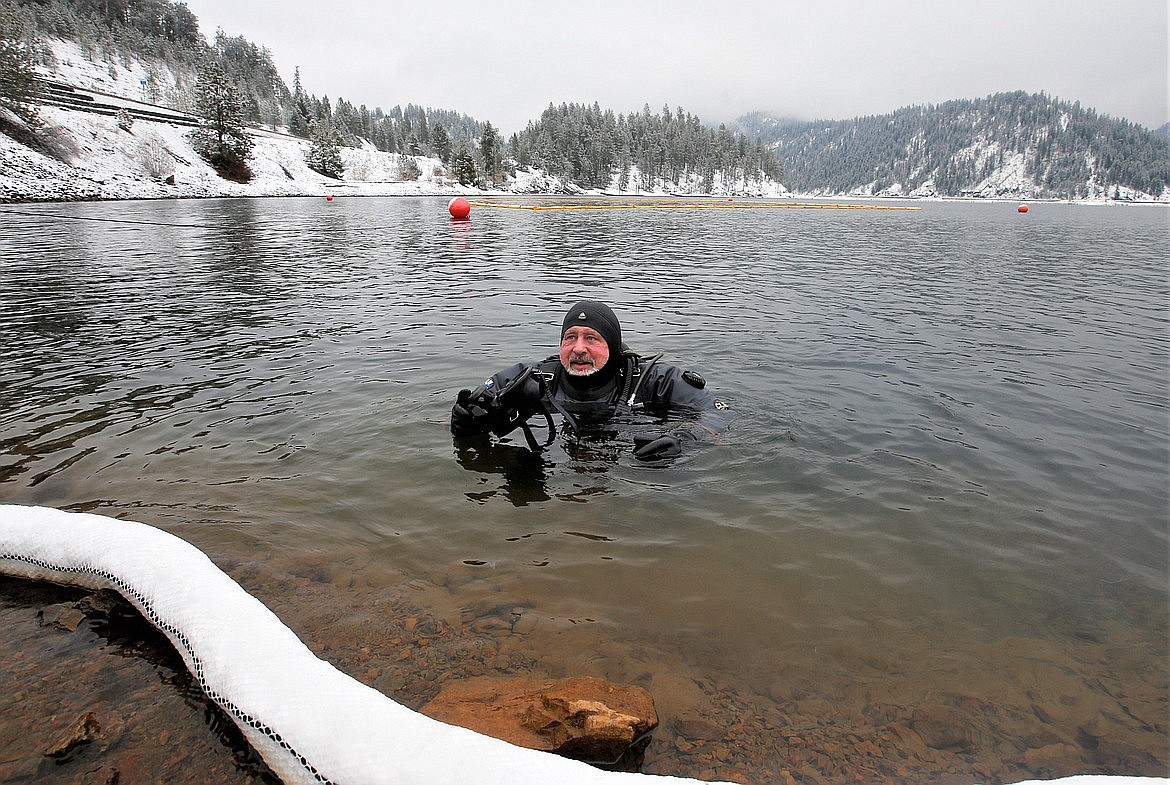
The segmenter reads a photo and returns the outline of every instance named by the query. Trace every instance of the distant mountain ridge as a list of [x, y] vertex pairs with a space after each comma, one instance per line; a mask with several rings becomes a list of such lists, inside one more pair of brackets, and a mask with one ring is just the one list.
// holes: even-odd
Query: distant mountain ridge
[[743, 115], [730, 126], [768, 145], [784, 165], [784, 184], [796, 193], [907, 196], [962, 196], [1020, 198], [1064, 198], [1165, 199], [1170, 193], [1170, 138], [1128, 121], [1099, 114], [1074, 102], [1018, 91], [991, 95], [985, 98], [906, 107], [888, 114], [833, 121], [803, 121], [772, 117], [759, 111]]

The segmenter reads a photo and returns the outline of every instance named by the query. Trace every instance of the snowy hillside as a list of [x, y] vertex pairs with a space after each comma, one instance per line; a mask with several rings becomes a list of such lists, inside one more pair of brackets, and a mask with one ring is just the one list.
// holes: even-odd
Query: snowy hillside
[[303, 160], [309, 142], [284, 135], [257, 132], [250, 166], [255, 176], [245, 185], [224, 180], [192, 150], [188, 127], [163, 122], [135, 121], [129, 129], [120, 128], [116, 118], [53, 107], [43, 107], [40, 114], [63, 162], [24, 146], [0, 134], [0, 201], [25, 201], [95, 199], [319, 195], [341, 191], [374, 195], [440, 194], [474, 191], [457, 185], [438, 172], [444, 171], [437, 159], [417, 158], [422, 174], [417, 181], [394, 180], [399, 156], [367, 150], [341, 150], [350, 179], [340, 181], [327, 178], [309, 169]]
[[[195, 153], [189, 137], [192, 118], [181, 113], [189, 111], [190, 75], [176, 72], [164, 63], [122, 59], [113, 63], [93, 61], [75, 42], [54, 40], [55, 66], [39, 69], [42, 77], [86, 91], [73, 106], [39, 106], [41, 126], [16, 135], [23, 139], [34, 134], [42, 143], [35, 150], [0, 132], [0, 202], [234, 196], [311, 196], [339, 193], [358, 195], [442, 195], [480, 192], [477, 188], [460, 185], [438, 158], [381, 152], [371, 144], [340, 150], [345, 169], [341, 179], [329, 178], [310, 169], [304, 161], [310, 142], [280, 131], [250, 128], [255, 143], [249, 163], [254, 177], [245, 185], [223, 179]], [[541, 171], [520, 169], [495, 190], [513, 193], [583, 193], [581, 188]], [[131, 113], [168, 113], [177, 117], [174, 123], [138, 116], [129, 124], [112, 115], [85, 111], [86, 102], [124, 108]], [[729, 193], [778, 197], [787, 193], [780, 184], [719, 183]], [[22, 122], [7, 112], [0, 127], [20, 128]], [[666, 190], [691, 190], [692, 183], [664, 184]]]
[[[98, 57], [73, 41], [50, 39], [54, 64], [37, 68], [41, 77], [83, 90], [74, 106], [39, 106], [40, 125], [34, 132], [8, 111], [0, 109], [0, 128], [16, 129], [22, 141], [34, 136], [41, 142], [33, 149], [0, 132], [0, 202], [239, 196], [315, 196], [337, 193], [357, 195], [448, 195], [480, 192], [477, 188], [460, 185], [438, 158], [381, 152], [368, 142], [359, 148], [340, 148], [344, 171], [340, 179], [329, 178], [309, 168], [304, 160], [310, 142], [278, 130], [250, 128], [255, 143], [248, 164], [254, 175], [246, 185], [225, 180], [195, 152], [190, 141], [192, 74], [180, 71], [160, 60]], [[511, 193], [584, 193], [581, 188], [542, 171], [520, 168], [496, 190]], [[174, 115], [176, 123], [138, 117], [129, 125], [112, 114], [83, 111], [88, 102], [140, 113]], [[779, 183], [766, 183], [766, 187], [752, 186], [750, 196], [779, 196], [787, 194]], [[727, 193], [750, 193], [746, 183], [717, 183]], [[664, 184], [666, 190], [691, 191], [695, 182]], [[619, 191], [617, 174], [609, 191]]]
[[844, 120], [808, 122], [770, 117], [761, 113], [747, 114], [732, 124], [743, 132], [766, 141], [784, 163], [786, 183], [804, 193], [889, 196], [906, 195], [1025, 199], [1056, 198], [1094, 201], [1170, 201], [1170, 146], [1165, 138], [1126, 120], [1097, 114], [1094, 110], [1044, 95], [1018, 91], [992, 95], [982, 99], [949, 101], [942, 104], [905, 107], [889, 114]]
[[[57, 157], [40, 153], [0, 133], [0, 202], [236, 196], [311, 196], [339, 193], [358, 195], [444, 195], [481, 193], [477, 188], [460, 185], [438, 158], [384, 153], [367, 144], [360, 149], [340, 148], [345, 169], [342, 179], [328, 178], [310, 169], [304, 161], [310, 142], [281, 133], [251, 129], [255, 144], [249, 162], [254, 177], [244, 185], [223, 179], [193, 151], [187, 125], [138, 119], [128, 128], [120, 127], [116, 117], [48, 106], [39, 108], [44, 127], [37, 134], [50, 140]], [[521, 194], [584, 193], [582, 189], [539, 170], [520, 170], [496, 191]], [[727, 185], [731, 192], [759, 196], [784, 196], [783, 186], [773, 183], [770, 189], [744, 189], [743, 183]], [[413, 160], [419, 173], [416, 180], [402, 177], [404, 158]], [[9, 123], [19, 122], [9, 115]]]
[[[342, 188], [377, 194], [435, 194], [467, 191], [443, 177], [438, 159], [418, 158], [419, 179], [404, 182], [395, 176], [401, 157], [370, 150], [341, 150], [349, 178], [340, 182], [311, 171], [304, 161], [309, 142], [280, 133], [252, 129], [256, 147], [249, 163], [255, 177], [245, 185], [224, 180], [192, 150], [187, 124], [137, 119], [127, 127], [114, 116], [48, 105], [37, 108], [42, 126], [34, 133], [43, 141], [41, 153], [0, 133], [0, 201], [295, 195], [321, 195]], [[94, 63], [75, 42], [52, 41], [57, 63], [53, 69], [40, 68], [40, 76], [93, 92], [95, 101], [132, 110], [160, 110], [159, 104], [176, 109], [185, 109], [189, 75], [174, 72], [164, 64], [122, 59], [114, 64]], [[21, 125], [10, 113], [4, 118], [10, 127]]]

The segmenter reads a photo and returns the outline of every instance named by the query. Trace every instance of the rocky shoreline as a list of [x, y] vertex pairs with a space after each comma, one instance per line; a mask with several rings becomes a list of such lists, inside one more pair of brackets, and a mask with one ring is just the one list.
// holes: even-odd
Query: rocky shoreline
[[[796, 685], [776, 684], [767, 696], [744, 695], [713, 677], [683, 673], [675, 680], [651, 680], [643, 685], [666, 710], [642, 754], [641, 771], [747, 783], [965, 785], [1095, 773], [1165, 775], [1165, 760], [1122, 739], [1092, 736], [1092, 728], [1081, 728], [1079, 744], [1071, 744], [1038, 702], [1025, 717], [1019, 707], [998, 706], [942, 695], [920, 706], [897, 706], [871, 702], [858, 709], [851, 695], [835, 701]], [[0, 681], [8, 685], [0, 707], [0, 781], [112, 783], [152, 779], [183, 783], [276, 782], [229, 721], [200, 693], [169, 643], [123, 601], [74, 589], [1, 578], [0, 621], [8, 632], [0, 642]], [[337, 591], [324, 572], [310, 565], [285, 576], [267, 576], [259, 564], [240, 563], [228, 571], [290, 623], [317, 655], [411, 708], [420, 709], [450, 685], [478, 678], [561, 678], [583, 674], [549, 673], [527, 645], [526, 608], [507, 606], [463, 610], [456, 624], [410, 602], [402, 586]]]

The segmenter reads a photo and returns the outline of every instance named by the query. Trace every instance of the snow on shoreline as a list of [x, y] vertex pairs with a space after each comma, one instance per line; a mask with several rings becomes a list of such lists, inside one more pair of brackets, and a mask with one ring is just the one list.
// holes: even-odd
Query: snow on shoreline
[[[249, 164], [254, 176], [245, 185], [222, 179], [191, 147], [188, 126], [137, 118], [129, 128], [120, 128], [115, 117], [53, 106], [38, 108], [43, 126], [37, 136], [50, 139], [58, 157], [45, 156], [0, 132], [0, 203], [183, 198], [346, 195], [351, 196], [441, 196], [493, 194], [602, 195], [601, 191], [588, 191], [541, 171], [520, 171], [490, 192], [457, 183], [437, 158], [382, 153], [367, 142], [362, 148], [340, 148], [345, 170], [341, 180], [321, 176], [304, 163], [309, 141], [262, 129], [249, 129], [255, 143]], [[57, 61], [52, 69], [40, 67], [41, 76], [98, 93], [103, 103], [171, 113], [158, 104], [182, 105], [185, 78], [160, 61], [98, 62], [74, 41], [50, 40]], [[949, 199], [935, 195], [932, 185], [904, 195], [899, 185], [877, 194], [870, 190], [847, 194], [792, 194], [780, 183], [749, 184], [743, 182], [715, 185], [719, 195], [736, 197], [877, 200], [888, 198]], [[999, 172], [984, 184], [982, 198], [964, 198], [971, 201], [1016, 201], [1025, 190], [1022, 170]], [[692, 190], [694, 182], [679, 182], [654, 192], [621, 192], [608, 188], [603, 195], [663, 197]], [[414, 180], [400, 179], [402, 158], [413, 158], [420, 175]], [[1119, 204], [1102, 198], [1075, 201], [1086, 204]], [[1135, 199], [1134, 204], [1169, 204], [1168, 200]], [[20, 124], [12, 114], [2, 110], [10, 124]]]
[[[596, 191], [586, 191], [541, 171], [520, 171], [498, 190], [486, 191], [457, 183], [437, 158], [379, 152], [371, 145], [340, 150], [345, 169], [343, 179], [331, 179], [308, 168], [304, 157], [309, 141], [284, 134], [252, 129], [255, 146], [249, 164], [255, 176], [245, 185], [224, 180], [191, 147], [188, 127], [138, 118], [129, 129], [120, 128], [115, 117], [43, 105], [39, 110], [44, 129], [68, 164], [37, 152], [0, 132], [0, 203], [235, 197], [300, 196], [441, 196], [497, 194], [502, 195], [602, 195]], [[848, 196], [796, 195], [777, 185], [754, 192], [732, 191], [735, 196], [757, 198], [816, 198], [820, 200], [881, 201], [883, 197], [856, 193]], [[412, 157], [421, 173], [415, 181], [398, 179], [398, 165], [403, 157]], [[1017, 197], [971, 199], [930, 196], [927, 200], [1018, 201]], [[621, 196], [670, 196], [670, 191], [626, 193]], [[1120, 203], [1102, 200], [1076, 200], [1075, 204], [1098, 205]], [[1167, 206], [1166, 201], [1123, 203]], [[604, 196], [620, 195], [607, 189]]]
[[1162, 777], [1156, 777], [1101, 775], [1075, 775], [1053, 780], [1031, 780], [1014, 783], [1013, 785], [1164, 785], [1170, 782], [1170, 778]]
[[[120, 128], [115, 117], [50, 106], [39, 107], [43, 135], [49, 137], [66, 163], [35, 151], [0, 132], [0, 203], [233, 197], [349, 196], [558, 195], [603, 195], [598, 191], [586, 191], [541, 171], [518, 171], [515, 177], [491, 192], [457, 183], [437, 158], [384, 153], [367, 144], [361, 148], [340, 148], [345, 171], [342, 179], [329, 178], [310, 169], [305, 162], [309, 141], [284, 134], [251, 129], [255, 144], [249, 164], [255, 176], [245, 185], [224, 180], [191, 147], [188, 127], [137, 118], [129, 129]], [[792, 194], [777, 183], [761, 189], [731, 189], [731, 196], [755, 198], [815, 198], [820, 200], [883, 201], [882, 195]], [[401, 158], [413, 158], [421, 174], [414, 180], [401, 180], [398, 175]], [[1167, 205], [1166, 201], [1113, 202], [1101, 199], [1072, 202], [1089, 205]], [[930, 195], [919, 199], [950, 201], [1018, 201], [1020, 197], [986, 198], [949, 198]], [[670, 197], [671, 191], [622, 193], [606, 190], [605, 195]]]
[[[40, 134], [51, 138], [65, 163], [30, 149], [0, 132], [0, 202], [283, 196], [321, 196], [333, 193], [366, 196], [432, 196], [485, 194], [484, 189], [458, 184], [438, 158], [384, 153], [371, 146], [339, 149], [345, 169], [342, 179], [329, 178], [314, 171], [304, 163], [309, 141], [284, 134], [250, 129], [255, 144], [249, 162], [254, 177], [244, 185], [222, 179], [191, 147], [188, 127], [137, 118], [129, 129], [120, 128], [115, 117], [44, 105], [38, 110], [44, 126]], [[490, 193], [515, 194], [587, 194], [583, 189], [541, 171], [521, 171]], [[781, 185], [767, 189], [731, 189], [736, 196], [787, 196]], [[412, 158], [420, 173], [416, 180], [403, 180], [397, 175], [403, 158]]]
[[[42, 124], [36, 135], [51, 142], [57, 156], [45, 156], [0, 132], [0, 203], [57, 201], [278, 196], [320, 196], [332, 193], [369, 196], [428, 196], [485, 194], [480, 188], [460, 185], [438, 158], [384, 153], [367, 142], [360, 148], [340, 148], [345, 170], [341, 179], [329, 178], [310, 169], [304, 161], [310, 142], [290, 135], [257, 128], [248, 129], [255, 143], [249, 163], [254, 177], [245, 185], [224, 180], [191, 148], [188, 126], [139, 118], [128, 128], [119, 127], [116, 117], [48, 105], [37, 108]], [[187, 100], [189, 75], [178, 74], [161, 61], [123, 60], [101, 62], [75, 42], [53, 39], [54, 67], [38, 67], [41, 76], [94, 94], [103, 104], [163, 113], [179, 113]], [[492, 193], [533, 194], [579, 194], [585, 191], [545, 172], [521, 170]], [[748, 192], [742, 187], [729, 189], [734, 195], [783, 196], [788, 192], [777, 182]], [[400, 173], [403, 158], [412, 158], [420, 174], [415, 180], [401, 178]], [[6, 112], [6, 123], [19, 126], [21, 121]]]
[[439, 166], [438, 159], [415, 158], [423, 174], [415, 181], [394, 180], [399, 155], [343, 148], [341, 152], [348, 173], [362, 175], [362, 179], [335, 180], [310, 170], [303, 159], [309, 142], [298, 138], [268, 133], [254, 135], [255, 146], [249, 164], [254, 174], [250, 182], [242, 184], [224, 180], [192, 150], [187, 126], [137, 119], [129, 129], [121, 129], [113, 117], [47, 106], [38, 111], [66, 163], [39, 153], [0, 133], [0, 202], [16, 202], [214, 197], [319, 196], [340, 190], [368, 195], [437, 195], [479, 192], [434, 174]]

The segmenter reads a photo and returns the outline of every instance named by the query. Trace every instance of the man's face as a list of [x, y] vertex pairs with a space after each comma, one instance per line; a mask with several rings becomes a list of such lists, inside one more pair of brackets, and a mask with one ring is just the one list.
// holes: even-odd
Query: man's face
[[608, 345], [600, 333], [590, 327], [574, 326], [566, 330], [561, 340], [559, 358], [562, 365], [571, 375], [583, 377], [588, 376], [602, 369], [608, 361], [610, 352]]

